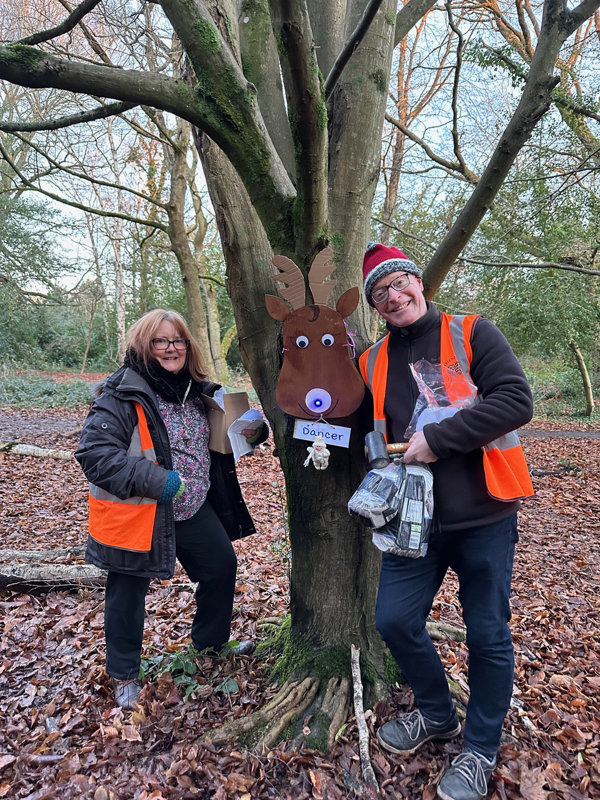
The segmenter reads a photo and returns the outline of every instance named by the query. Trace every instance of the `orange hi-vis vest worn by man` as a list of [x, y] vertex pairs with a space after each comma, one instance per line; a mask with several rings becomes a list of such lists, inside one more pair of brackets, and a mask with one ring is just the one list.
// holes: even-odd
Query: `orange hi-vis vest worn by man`
[[[501, 501], [512, 501], [533, 495], [533, 489], [523, 451], [516, 431], [512, 431], [486, 444], [483, 448], [483, 464], [487, 489], [490, 496]], [[446, 391], [451, 402], [468, 394], [468, 383], [472, 353], [470, 342], [472, 329], [479, 315], [450, 315], [441, 313], [440, 360], [442, 364]], [[373, 396], [374, 414], [374, 429], [380, 431], [387, 437], [385, 405], [388, 370], [388, 333], [361, 355], [359, 362], [361, 373]]]

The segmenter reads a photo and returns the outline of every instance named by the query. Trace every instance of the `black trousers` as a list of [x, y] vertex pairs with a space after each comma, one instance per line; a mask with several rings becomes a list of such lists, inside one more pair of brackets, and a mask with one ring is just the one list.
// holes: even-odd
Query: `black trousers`
[[[219, 649], [229, 640], [237, 564], [237, 559], [231, 541], [212, 507], [206, 502], [192, 518], [175, 523], [176, 555], [192, 582], [197, 582], [195, 615], [192, 623], [191, 636], [193, 645], [200, 650], [207, 648]], [[106, 667], [108, 674], [117, 679], [124, 680], [138, 677], [140, 667], [145, 611], [145, 598], [151, 579], [109, 571], [106, 584], [105, 607]]]

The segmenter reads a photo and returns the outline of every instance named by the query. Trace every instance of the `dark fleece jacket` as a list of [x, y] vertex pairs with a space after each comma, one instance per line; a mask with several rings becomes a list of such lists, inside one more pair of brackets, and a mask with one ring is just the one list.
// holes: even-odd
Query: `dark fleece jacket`
[[[532, 418], [533, 406], [530, 387], [521, 367], [505, 337], [489, 320], [480, 317], [474, 325], [471, 338], [473, 356], [470, 369], [472, 379], [478, 389], [481, 401], [438, 423], [426, 425], [422, 431], [431, 449], [439, 458], [430, 465], [434, 476], [434, 499], [437, 519], [442, 530], [458, 530], [492, 523], [511, 515], [519, 508], [521, 502], [501, 502], [490, 497], [485, 486], [481, 447], [496, 438], [527, 423]], [[402, 442], [418, 396], [418, 389], [408, 365], [422, 359], [439, 363], [441, 316], [434, 304], [428, 303], [427, 313], [414, 323], [403, 328], [388, 325], [390, 335], [388, 352], [389, 362], [385, 409], [390, 441]]]

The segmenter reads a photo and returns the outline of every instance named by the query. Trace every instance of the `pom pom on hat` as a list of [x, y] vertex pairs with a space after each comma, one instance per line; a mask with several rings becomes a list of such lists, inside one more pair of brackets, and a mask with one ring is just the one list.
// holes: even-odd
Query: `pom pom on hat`
[[365, 294], [369, 304], [373, 305], [371, 299], [371, 292], [374, 285], [378, 280], [388, 274], [399, 271], [409, 273], [421, 278], [423, 272], [398, 248], [386, 246], [375, 242], [369, 242], [363, 261], [363, 285]]

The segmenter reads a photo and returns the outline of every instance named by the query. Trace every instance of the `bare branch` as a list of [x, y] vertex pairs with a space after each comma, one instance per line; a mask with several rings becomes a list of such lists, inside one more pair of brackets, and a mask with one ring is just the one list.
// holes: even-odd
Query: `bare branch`
[[516, 0], [517, 13], [523, 38], [524, 46], [531, 58], [533, 56], [534, 48], [533, 49], [531, 38], [527, 24], [523, 7], [523, 0]]
[[[596, 270], [579, 266], [579, 265], [562, 262], [541, 261], [535, 262], [517, 262], [513, 261], [491, 262], [476, 258], [469, 258], [460, 256], [456, 259], [458, 263], [467, 264], [471, 264], [477, 266], [507, 268], [530, 269], [555, 269], [600, 277], [600, 270]], [[406, 230], [378, 218], [372, 217], [373, 221], [386, 226], [402, 234], [403, 237], [409, 238], [419, 242], [428, 248], [434, 250], [436, 246], [432, 243]]]
[[121, 114], [137, 106], [132, 103], [117, 102], [99, 107], [93, 110], [87, 111], [53, 120], [25, 122], [21, 121], [17, 122], [0, 122], [0, 130], [11, 133], [14, 132], [31, 132], [49, 130], [55, 130], [83, 123], [106, 118], [112, 116]]
[[458, 94], [464, 47], [464, 39], [460, 28], [455, 24], [452, 12], [451, 4], [451, 0], [446, 0], [446, 8], [450, 27], [457, 37], [458, 41], [456, 52], [456, 64], [454, 72], [454, 77], [452, 93], [452, 133], [454, 153], [460, 166], [460, 172], [466, 176], [469, 171], [462, 155], [458, 132]]
[[461, 179], [473, 184], [477, 184], [478, 178], [463, 162], [454, 162], [437, 155], [426, 142], [408, 127], [398, 120], [387, 114], [385, 116], [386, 120], [396, 127], [408, 138], [420, 146], [431, 160], [442, 167], [450, 173]]
[[100, 0], [83, 0], [69, 15], [61, 24], [45, 31], [42, 31], [19, 40], [18, 44], [29, 45], [34, 45], [51, 40], [70, 31], [79, 23], [82, 18], [90, 12], [93, 8], [99, 4]]
[[101, 217], [118, 218], [138, 224], [158, 229], [167, 232], [166, 226], [152, 219], [143, 219], [119, 212], [109, 211], [91, 207], [66, 198], [44, 189], [38, 186], [28, 179], [22, 173], [14, 163], [0, 141], [0, 153], [21, 181], [24, 187], [50, 198], [57, 202]]
[[562, 262], [514, 262], [510, 261], [502, 262], [490, 262], [474, 260], [461, 257], [457, 260], [461, 262], [484, 266], [503, 268], [536, 269], [555, 269], [600, 277], [600, 270], [594, 270]]
[[[272, 143], [254, 99], [255, 92], [241, 71], [224, 42], [218, 52], [201, 51], [194, 33], [189, 29], [185, 35], [205, 87], [218, 84], [224, 72], [229, 75], [227, 96], [198, 91], [197, 84], [189, 86], [183, 80], [163, 74], [140, 70], [130, 70], [72, 61], [55, 57], [43, 51], [21, 45], [0, 46], [0, 77], [18, 85], [36, 88], [57, 88], [81, 94], [89, 94], [162, 109], [190, 122], [204, 131], [222, 148], [240, 175], [250, 180], [251, 199], [262, 218], [284, 239], [290, 223], [291, 203], [296, 191]], [[169, 11], [181, 11], [181, 6], [169, 0]], [[231, 108], [236, 108], [236, 125], [231, 124]], [[184, 28], [184, 20], [177, 18], [178, 29]], [[238, 130], [244, 130], [244, 136], [239, 135]], [[185, 20], [190, 28], [189, 15]]]
[[82, 173], [60, 164], [45, 151], [33, 142], [18, 134], [13, 134], [18, 138], [33, 149], [49, 162], [49, 164], [59, 171], [71, 175], [80, 180], [96, 185], [115, 189], [126, 192], [162, 209], [166, 211], [166, 204], [162, 203], [149, 195], [124, 185], [111, 181], [107, 181], [97, 178], [92, 177], [91, 175]]
[[[587, 117], [595, 121], [600, 122], [600, 114], [584, 107], [576, 103], [562, 93], [554, 90], [552, 94], [552, 98], [554, 103], [567, 109], [576, 114]], [[493, 54], [506, 65], [510, 72], [524, 81], [528, 79], [528, 73], [524, 70], [514, 61], [501, 51], [483, 42], [483, 47]]]

